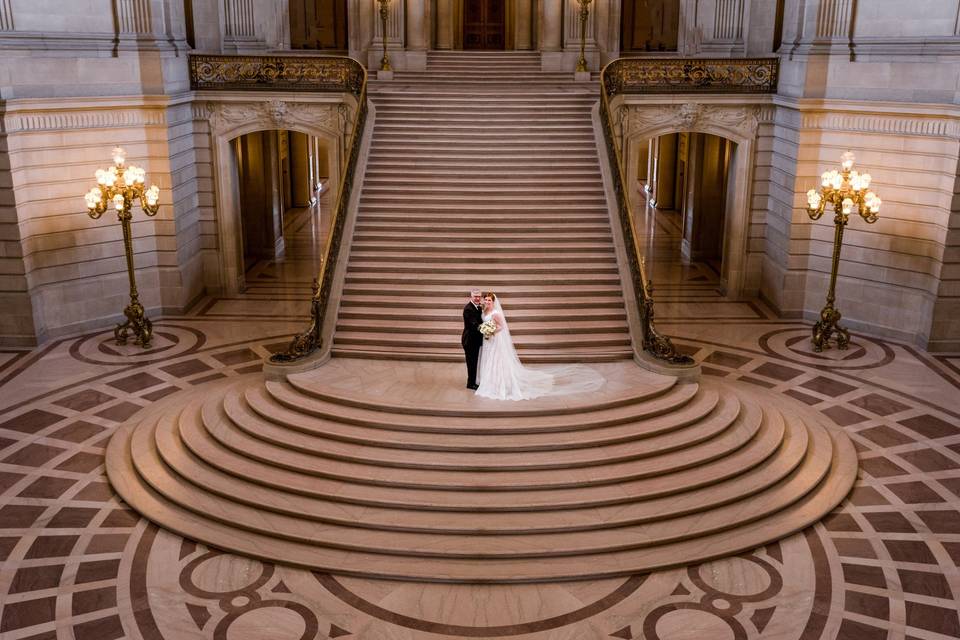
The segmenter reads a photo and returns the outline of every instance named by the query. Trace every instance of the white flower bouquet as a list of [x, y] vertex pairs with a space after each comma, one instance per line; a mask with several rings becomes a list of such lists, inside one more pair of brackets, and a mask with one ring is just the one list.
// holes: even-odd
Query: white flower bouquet
[[497, 328], [495, 323], [492, 321], [486, 321], [479, 325], [478, 329], [483, 335], [485, 339], [489, 339], [495, 333]]

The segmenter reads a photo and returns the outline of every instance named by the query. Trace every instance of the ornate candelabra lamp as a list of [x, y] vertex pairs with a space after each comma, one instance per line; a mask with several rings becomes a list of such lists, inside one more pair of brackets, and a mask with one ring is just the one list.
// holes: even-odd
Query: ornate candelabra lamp
[[95, 174], [98, 185], [90, 190], [85, 196], [88, 213], [93, 219], [99, 219], [112, 204], [117, 213], [122, 229], [129, 282], [130, 304], [123, 310], [126, 320], [115, 328], [114, 333], [117, 344], [122, 345], [127, 343], [128, 332], [132, 331], [135, 337], [134, 342], [147, 349], [152, 337], [152, 324], [145, 314], [144, 309], [138, 298], [133, 261], [131, 224], [133, 203], [138, 200], [147, 216], [154, 216], [159, 210], [159, 188], [155, 185], [145, 188], [145, 170], [139, 167], [125, 164], [125, 151], [118, 147], [113, 149], [113, 158], [115, 165], [106, 170], [98, 169]]
[[840, 325], [841, 313], [834, 307], [836, 281], [844, 229], [847, 224], [849, 215], [855, 207], [860, 216], [868, 223], [876, 223], [882, 200], [869, 187], [871, 180], [870, 174], [853, 171], [854, 154], [849, 151], [841, 155], [841, 169], [824, 172], [821, 176], [821, 190], [812, 189], [807, 192], [808, 207], [807, 212], [812, 220], [818, 220], [823, 214], [828, 203], [832, 205], [835, 213], [835, 231], [830, 282], [825, 305], [813, 330], [812, 340], [814, 351], [819, 352], [828, 347], [831, 335], [836, 334], [837, 347], [843, 351], [849, 345], [849, 331]]
[[388, 57], [387, 50], [387, 23], [389, 15], [389, 6], [390, 0], [377, 0], [379, 7], [379, 13], [381, 22], [382, 36], [382, 50], [383, 52], [380, 66], [380, 70], [384, 71], [388, 71], [392, 70]]
[[588, 71], [585, 55], [586, 27], [589, 14], [589, 7], [592, 0], [578, 0], [580, 7], [579, 11], [580, 31], [580, 53], [576, 69], [577, 72], [584, 72]]

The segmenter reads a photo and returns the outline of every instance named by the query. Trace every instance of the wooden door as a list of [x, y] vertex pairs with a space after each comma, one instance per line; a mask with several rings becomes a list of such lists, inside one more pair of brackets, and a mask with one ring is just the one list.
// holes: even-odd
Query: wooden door
[[463, 11], [463, 49], [480, 49], [503, 50], [505, 46], [505, 0], [464, 0]]
[[678, 44], [679, 18], [679, 8], [680, 0], [622, 0], [621, 39], [621, 50], [625, 52], [634, 51], [676, 51]]
[[327, 50], [346, 51], [348, 47], [347, 42], [347, 0], [289, 0], [289, 9], [291, 49]]

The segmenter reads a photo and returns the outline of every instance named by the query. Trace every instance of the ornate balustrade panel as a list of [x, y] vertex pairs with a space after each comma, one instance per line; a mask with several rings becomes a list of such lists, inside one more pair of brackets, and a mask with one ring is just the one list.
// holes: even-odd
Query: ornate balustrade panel
[[332, 56], [266, 56], [190, 55], [191, 88], [195, 90], [254, 90], [320, 92], [345, 92], [359, 98], [365, 91], [366, 71], [362, 65], [352, 58]]
[[609, 99], [622, 94], [728, 93], [775, 93], [777, 86], [779, 58], [738, 59], [664, 59], [631, 58], [614, 60], [603, 69], [602, 80], [604, 89]]

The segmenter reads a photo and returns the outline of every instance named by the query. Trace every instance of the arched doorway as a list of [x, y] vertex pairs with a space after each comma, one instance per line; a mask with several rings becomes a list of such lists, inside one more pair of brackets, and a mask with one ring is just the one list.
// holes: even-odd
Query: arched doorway
[[348, 48], [348, 31], [347, 0], [289, 0], [290, 39], [292, 49], [324, 50], [334, 52], [346, 52]]
[[473, 49], [504, 50], [506, 45], [506, 21], [505, 0], [463, 0], [463, 49], [468, 50]]

